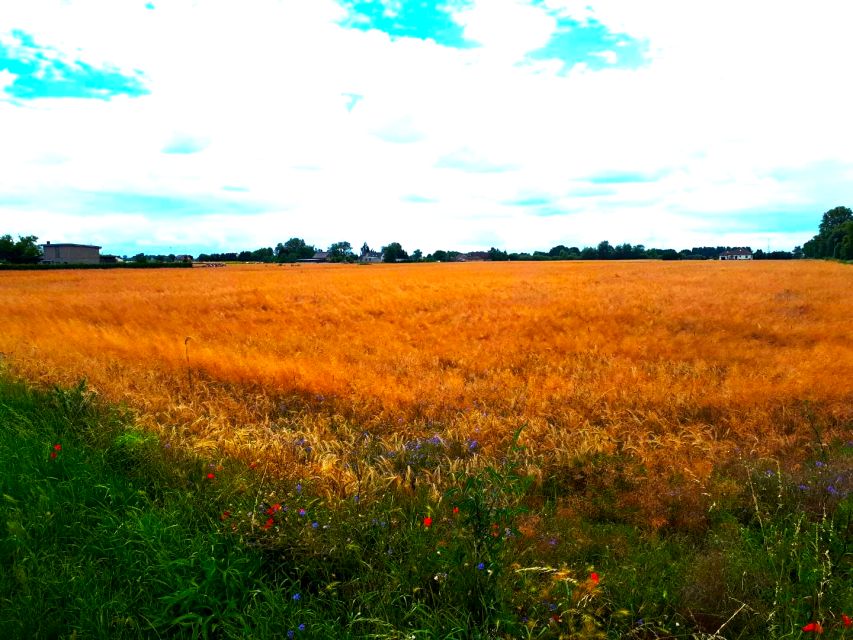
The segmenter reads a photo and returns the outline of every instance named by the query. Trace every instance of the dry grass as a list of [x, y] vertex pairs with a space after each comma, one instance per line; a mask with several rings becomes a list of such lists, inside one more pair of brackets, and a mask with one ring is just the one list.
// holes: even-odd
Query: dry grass
[[[406, 439], [437, 434], [450, 443], [477, 440], [478, 460], [500, 450], [521, 424], [529, 470], [543, 479], [597, 453], [630, 456], [655, 475], [677, 476], [703, 483], [716, 463], [744, 456], [790, 457], [804, 446], [849, 433], [853, 412], [853, 269], [839, 264], [804, 261], [752, 263], [533, 263], [270, 267], [254, 266], [168, 271], [80, 271], [0, 273], [0, 296], [6, 308], [0, 347], [14, 371], [40, 382], [70, 383], [82, 376], [104, 397], [127, 404], [165, 438], [223, 454], [275, 462], [278, 471], [325, 479], [332, 492], [354, 491], [354, 486], [404, 481], [387, 457], [377, 456], [369, 469], [344, 464], [360, 449], [363, 432], [377, 436], [385, 449], [401, 449]], [[473, 461], [462, 457], [422, 472], [439, 487], [438, 475]], [[294, 440], [306, 437], [312, 452]]]

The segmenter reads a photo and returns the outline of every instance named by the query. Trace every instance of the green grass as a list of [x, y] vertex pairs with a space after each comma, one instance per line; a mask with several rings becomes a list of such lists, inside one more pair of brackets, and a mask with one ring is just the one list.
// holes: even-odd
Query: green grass
[[[295, 638], [710, 638], [718, 629], [724, 638], [797, 638], [806, 622], [820, 621], [827, 637], [853, 637], [853, 630], [844, 626], [842, 612], [853, 617], [853, 445], [841, 442], [815, 448], [797, 469], [786, 471], [768, 461], [717, 470], [704, 502], [673, 499], [674, 507], [692, 512], [671, 520], [685, 525], [659, 529], [641, 526], [598, 497], [622, 486], [607, 480], [607, 466], [625, 468], [625, 460], [594, 460], [604, 480], [583, 490], [558, 477], [538, 488], [515, 471], [516, 448], [508, 451], [502, 467], [455, 478], [439, 501], [422, 489], [330, 501], [317, 498], [310, 484], [270, 483], [268, 474], [225, 460], [204, 460], [174, 450], [135, 428], [131, 416], [101, 404], [85, 387], [40, 391], [0, 376], [0, 627], [8, 638], [130, 638], [145, 637]], [[588, 509], [565, 514], [560, 496], [569, 492]], [[433, 458], [442, 443], [424, 443], [423, 465]]]

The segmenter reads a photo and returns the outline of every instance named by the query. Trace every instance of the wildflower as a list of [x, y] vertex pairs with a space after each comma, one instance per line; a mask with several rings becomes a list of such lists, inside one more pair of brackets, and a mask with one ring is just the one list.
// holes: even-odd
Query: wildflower
[[287, 638], [291, 639], [294, 638], [295, 634], [294, 629], [293, 631], [292, 629], [287, 631]]
[[231, 515], [230, 511], [226, 511], [228, 510], [224, 511], [220, 517], [221, 520], [227, 520]]
[[304, 508], [300, 508], [298, 511], [298, 515], [300, 516], [304, 516], [306, 515], [306, 511]]
[[477, 570], [482, 571], [485, 569], [485, 565], [483, 562], [479, 562], [477, 566]]
[[853, 619], [852, 619], [848, 616], [847, 615], [842, 613], [841, 616], [843, 623], [844, 627], [850, 628], [849, 627], [853, 626]]
[[210, 472], [206, 475], [207, 479], [211, 480], [215, 479], [215, 474], [211, 472]]
[[61, 451], [62, 447], [61, 444], [58, 443], [54, 445], [53, 448], [56, 451]]
[[452, 510], [452, 512], [454, 515], [458, 515], [459, 513], [459, 508], [458, 506], [454, 506]]
[[840, 495], [839, 494], [838, 490], [832, 485], [827, 486], [827, 492], [834, 496]]
[[428, 516], [427, 516], [423, 518], [423, 524], [425, 528], [427, 528], [431, 527], [432, 523], [432, 518]]
[[274, 524], [274, 520], [272, 517], [268, 518], [263, 526], [263, 529], [266, 530], [270, 529]]
[[318, 522], [314, 521], [316, 522], [312, 522], [312, 528], [317, 529], [319, 526]]
[[826, 466], [824, 462], [822, 461], [817, 461], [816, 460], [815, 465], [817, 468], [821, 468]]
[[809, 623], [802, 627], [802, 632], [813, 632], [817, 634], [822, 634], [823, 630], [822, 625], [818, 622]]
[[292, 596], [292, 600], [294, 601], [298, 601], [301, 600], [301, 594], [297, 592]]
[[57, 453], [55, 452], [51, 452], [50, 454], [50, 458], [52, 459], [56, 459], [57, 457]]
[[303, 623], [299, 625], [298, 628], [299, 631], [304, 631], [306, 627], [307, 626]]
[[296, 491], [297, 493], [301, 493], [302, 491], [302, 487], [301, 483], [297, 483], [296, 486]]
[[277, 512], [281, 510], [282, 506], [278, 503], [276, 503], [268, 508], [265, 512], [268, 515], [272, 515]]
[[591, 581], [595, 584], [598, 584], [600, 580], [599, 574], [596, 572], [592, 572], [589, 577]]

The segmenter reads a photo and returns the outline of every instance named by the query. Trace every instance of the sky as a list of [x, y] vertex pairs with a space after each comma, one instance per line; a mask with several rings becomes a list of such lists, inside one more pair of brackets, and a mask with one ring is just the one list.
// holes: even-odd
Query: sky
[[103, 253], [192, 253], [260, 248], [298, 236], [323, 249], [337, 240], [378, 248], [393, 241], [428, 254], [437, 249], [530, 251], [559, 245], [590, 247], [603, 240], [672, 248], [726, 245], [789, 250], [815, 235], [823, 211], [853, 202], [853, 124], [849, 67], [853, 57], [853, 2], [844, 1], [535, 0], [10, 0], [0, 5], [0, 233], [37, 235], [41, 241], [101, 244]]

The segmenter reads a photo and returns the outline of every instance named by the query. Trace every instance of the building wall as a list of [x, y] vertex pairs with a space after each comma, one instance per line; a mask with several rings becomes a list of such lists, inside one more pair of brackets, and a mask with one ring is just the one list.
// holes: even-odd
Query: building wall
[[98, 264], [100, 260], [99, 248], [95, 247], [75, 246], [49, 245], [44, 245], [44, 251], [43, 262], [48, 263], [81, 264]]

